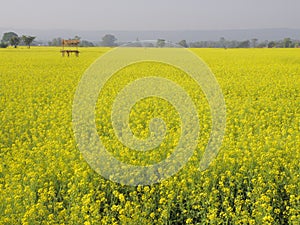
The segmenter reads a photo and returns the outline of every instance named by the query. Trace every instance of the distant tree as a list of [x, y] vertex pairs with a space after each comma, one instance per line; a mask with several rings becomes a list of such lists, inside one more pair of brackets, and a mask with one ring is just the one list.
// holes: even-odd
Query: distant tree
[[182, 41], [178, 42], [179, 45], [185, 48], [188, 48], [188, 44], [187, 44], [186, 40], [180, 40]]
[[145, 42], [143, 45], [144, 47], [148, 47], [151, 48], [155, 47], [153, 43], [149, 42]]
[[239, 42], [235, 40], [231, 40], [233, 41], [229, 41], [227, 47], [230, 48], [237, 48], [239, 44]]
[[267, 40], [265, 40], [264, 44], [266, 45], [264, 46], [268, 48], [269, 41]]
[[18, 48], [17, 47], [19, 44], [21, 39], [17, 36], [13, 36], [12, 38], [11, 36], [10, 42], [11, 46], [14, 46], [14, 48]]
[[34, 40], [36, 37], [32, 36], [28, 36], [24, 35], [23, 34], [22, 39], [26, 46], [27, 45], [29, 49], [31, 45], [31, 44]]
[[48, 42], [48, 45], [51, 46], [61, 46], [62, 44], [62, 38], [60, 37], [56, 38], [55, 37], [52, 41]]
[[86, 40], [82, 40], [79, 45], [81, 47], [94, 47], [94, 44], [91, 42]]
[[222, 48], [226, 48], [226, 39], [223, 37], [221, 37], [219, 41]]
[[116, 46], [116, 43], [115, 43], [117, 40], [115, 36], [111, 34], [106, 34], [106, 35], [102, 37], [102, 43], [101, 41], [102, 46]]
[[76, 40], [80, 40], [82, 38], [77, 35], [75, 35], [74, 39]]
[[201, 46], [199, 41], [197, 42], [191, 42], [190, 45], [191, 48], [200, 48]]
[[265, 42], [261, 42], [257, 44], [256, 47], [259, 48], [266, 48], [267, 47], [267, 43]]
[[254, 48], [256, 48], [257, 43], [258, 39], [257, 38], [252, 38], [254, 39], [251, 39], [253, 49]]
[[128, 45], [131, 47], [143, 47], [142, 43], [138, 41], [133, 41], [135, 42], [132, 42]]
[[12, 37], [18, 37], [18, 35], [14, 32], [8, 32], [4, 33], [2, 38], [2, 42], [7, 43], [9, 43]]
[[250, 46], [250, 41], [248, 40], [244, 41], [243, 41], [239, 43], [237, 47], [240, 48], [249, 48]]
[[193, 48], [206, 48], [210, 47], [211, 43], [208, 41], [196, 41], [198, 42], [194, 42], [190, 43], [190, 47]]
[[268, 47], [269, 48], [274, 48], [276, 46], [276, 42], [272, 41], [270, 41], [270, 43], [269, 41], [267, 45]]
[[283, 46], [284, 48], [288, 48], [292, 47], [292, 43], [291, 38], [284, 38], [283, 42]]
[[285, 46], [284, 45], [284, 41], [282, 40], [280, 41], [275, 41], [275, 47], [280, 48], [284, 48]]
[[156, 44], [158, 48], [159, 47], [161, 48], [165, 46], [165, 44], [166, 44], [164, 39], [158, 39]]

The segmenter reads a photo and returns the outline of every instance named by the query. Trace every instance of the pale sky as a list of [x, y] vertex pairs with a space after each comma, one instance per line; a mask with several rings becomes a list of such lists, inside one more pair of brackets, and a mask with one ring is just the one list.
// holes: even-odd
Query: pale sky
[[0, 27], [5, 28], [62, 29], [91, 30], [199, 30], [234, 29], [265, 28], [300, 28], [300, 0], [179, 0], [89, 0], [53, 0], [49, 1], [39, 0], [1, 0], [0, 15]]

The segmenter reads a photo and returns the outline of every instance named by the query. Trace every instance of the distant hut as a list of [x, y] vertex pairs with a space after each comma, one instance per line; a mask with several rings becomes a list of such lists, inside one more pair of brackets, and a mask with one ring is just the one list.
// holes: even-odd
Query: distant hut
[[80, 40], [76, 39], [64, 40], [63, 38], [62, 43], [62, 51], [61, 49], [62, 56], [65, 56], [66, 53], [69, 58], [70, 54], [74, 53], [78, 58], [79, 54], [78, 46], [80, 42]]

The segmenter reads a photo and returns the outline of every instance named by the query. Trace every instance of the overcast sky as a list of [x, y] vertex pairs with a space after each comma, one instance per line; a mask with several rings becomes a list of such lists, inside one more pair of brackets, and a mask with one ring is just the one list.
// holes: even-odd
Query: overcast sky
[[204, 30], [227, 29], [270, 28], [300, 28], [300, 0], [172, 0], [82, 0], [52, 0], [48, 1], [40, 0], [9, 0], [1, 2], [0, 13], [0, 27], [9, 28], [57, 29], [96, 30]]

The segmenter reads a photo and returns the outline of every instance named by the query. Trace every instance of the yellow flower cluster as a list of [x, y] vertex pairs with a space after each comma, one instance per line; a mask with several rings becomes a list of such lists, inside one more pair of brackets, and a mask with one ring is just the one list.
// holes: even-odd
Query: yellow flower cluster
[[133, 151], [123, 146], [116, 137], [110, 119], [111, 105], [116, 94], [129, 82], [150, 74], [139, 74], [143, 69], [156, 75], [158, 71], [164, 71], [161, 76], [174, 80], [187, 91], [195, 103], [199, 115], [201, 132], [198, 145], [190, 161], [179, 173], [160, 183], [149, 186], [130, 187], [114, 183], [103, 178], [89, 167], [77, 148], [72, 129], [72, 104], [75, 91], [81, 76], [93, 61], [109, 49], [103, 48], [82, 48], [80, 57], [63, 58], [59, 56], [59, 49], [50, 47], [32, 47], [34, 48], [0, 49], [0, 224], [8, 225], [15, 224], [159, 224], [300, 224], [300, 197], [299, 193], [300, 173], [299, 167], [300, 157], [300, 49], [193, 49], [209, 66], [215, 75], [223, 91], [227, 108], [227, 119], [226, 132], [220, 153], [207, 170], [198, 171], [199, 161], [209, 139], [211, 127], [211, 119], [209, 107], [202, 92], [192, 79], [178, 69], [165, 65], [146, 62], [127, 67], [109, 80], [99, 97], [96, 109], [96, 123], [99, 136], [110, 152], [119, 160], [137, 165], [146, 165], [158, 162], [170, 156], [180, 137], [180, 117], [172, 105], [163, 99], [149, 98], [137, 103], [132, 109], [130, 116], [130, 126], [134, 135], [145, 139], [149, 134], [149, 121], [154, 117], [161, 117], [165, 121], [168, 130], [161, 146], [148, 152]]

